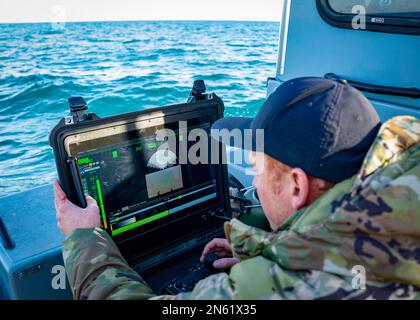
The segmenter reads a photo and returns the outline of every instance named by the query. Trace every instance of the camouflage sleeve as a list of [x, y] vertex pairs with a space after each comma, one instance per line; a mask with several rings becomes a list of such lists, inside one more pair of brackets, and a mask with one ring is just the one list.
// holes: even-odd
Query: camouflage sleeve
[[[266, 262], [267, 266], [258, 261], [255, 266], [252, 259], [242, 262], [232, 268], [231, 276], [225, 273], [221, 273], [205, 278], [198, 283], [192, 292], [183, 293], [178, 295], [166, 295], [156, 296], [150, 288], [138, 274], [128, 266], [112, 239], [102, 229], [79, 229], [74, 231], [70, 237], [63, 242], [63, 256], [68, 277], [74, 299], [91, 299], [95, 300], [112, 299], [163, 299], [167, 300], [190, 299], [236, 299], [266, 296], [271, 294], [272, 282], [273, 278], [270, 274], [271, 263], [262, 258]], [[259, 276], [256, 284], [250, 280], [249, 275], [258, 270]]]
[[155, 295], [150, 288], [136, 272], [129, 267], [127, 263], [121, 255], [116, 245], [102, 229], [78, 229], [73, 232], [69, 238], [64, 241], [62, 249], [65, 266], [74, 299], [92, 299], [96, 300], [111, 299], [147, 299]]
[[63, 256], [74, 299], [92, 299], [96, 300], [109, 299], [148, 299], [171, 300], [185, 299], [200, 300], [265, 299], [315, 299], [331, 295], [335, 297], [339, 292], [352, 292], [350, 282], [343, 278], [320, 271], [302, 272], [285, 270], [279, 267], [277, 263], [260, 256], [247, 259], [232, 267], [230, 274], [221, 273], [210, 276], [198, 282], [193, 291], [176, 295], [166, 295], [156, 296], [150, 288], [136, 272], [129, 267], [114, 243], [102, 229], [77, 229], [63, 244]]
[[74, 299], [104, 300], [109, 299], [127, 300], [159, 299], [171, 300], [186, 299], [203, 299], [208, 296], [217, 299], [229, 299], [232, 295], [232, 290], [226, 274], [220, 274], [201, 281], [201, 285], [193, 291], [193, 295], [189, 292], [176, 295], [167, 295], [155, 296], [152, 290], [144, 281], [139, 274], [130, 268], [115, 244], [105, 231], [97, 229], [76, 229], [63, 243], [62, 249], [65, 266]]
[[352, 288], [351, 278], [341, 277], [321, 271], [292, 271], [283, 269], [276, 263], [261, 256], [257, 256], [243, 261], [232, 267], [230, 274], [221, 273], [210, 276], [200, 281], [190, 293], [184, 295], [172, 296], [157, 296], [151, 299], [166, 299], [170, 298], [175, 299], [185, 298], [193, 300], [252, 300], [259, 299], [268, 300], [272, 299], [279, 300], [292, 300], [301, 299], [305, 300], [322, 299], [352, 298], [359, 293]]
[[155, 296], [152, 290], [144, 281], [139, 274], [130, 268], [115, 244], [105, 231], [97, 229], [76, 229], [63, 243], [62, 250], [66, 271], [74, 299], [103, 300], [107, 299], [130, 300], [158, 299], [162, 300], [201, 299], [212, 296], [212, 298], [227, 299], [232, 297], [232, 290], [226, 274], [220, 274], [201, 281], [201, 285], [193, 291], [193, 295], [189, 292], [176, 295], [167, 295]]

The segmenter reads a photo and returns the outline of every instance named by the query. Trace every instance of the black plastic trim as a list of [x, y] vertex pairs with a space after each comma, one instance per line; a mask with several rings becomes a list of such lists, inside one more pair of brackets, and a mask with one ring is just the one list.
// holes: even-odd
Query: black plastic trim
[[267, 87], [270, 81], [277, 81], [278, 80], [277, 77], [268, 77], [266, 83], [266, 87]]
[[[420, 35], [420, 19], [412, 18], [402, 18], [385, 15], [366, 15], [366, 29], [359, 29], [354, 31], [367, 31], [402, 34], [415, 35]], [[327, 23], [335, 27], [355, 30], [351, 26], [352, 19], [356, 16], [353, 14], [345, 14], [334, 11], [329, 4], [328, 0], [316, 0], [317, 8], [320, 15]], [[380, 23], [370, 22], [372, 18], [376, 18], [379, 21], [384, 21]]]
[[15, 248], [15, 244], [9, 233], [5, 224], [0, 215], [0, 236], [1, 236], [4, 248], [10, 250]]
[[347, 81], [347, 83], [361, 91], [379, 94], [398, 96], [408, 97], [414, 99], [420, 99], [420, 89], [416, 88], [405, 88], [397, 87], [383, 86], [354, 81], [350, 80], [340, 77], [333, 73], [327, 73], [324, 77], [328, 79], [339, 80], [343, 80]]

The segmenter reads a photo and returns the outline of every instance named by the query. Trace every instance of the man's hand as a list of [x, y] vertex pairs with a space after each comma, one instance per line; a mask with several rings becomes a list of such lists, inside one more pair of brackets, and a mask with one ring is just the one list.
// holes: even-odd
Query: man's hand
[[85, 209], [79, 207], [75, 205], [69, 200], [68, 200], [66, 195], [57, 181], [54, 181], [54, 187], [55, 199], [54, 199], [56, 211], [57, 225], [65, 236], [69, 236], [75, 229], [84, 229], [100, 227], [99, 209], [94, 199], [90, 196], [86, 196], [87, 206]]
[[206, 245], [200, 258], [200, 262], [204, 263], [205, 256], [210, 252], [214, 252], [220, 259], [213, 262], [213, 267], [217, 269], [227, 269], [241, 261], [238, 259], [233, 257], [232, 253], [232, 249], [227, 239], [215, 238]]

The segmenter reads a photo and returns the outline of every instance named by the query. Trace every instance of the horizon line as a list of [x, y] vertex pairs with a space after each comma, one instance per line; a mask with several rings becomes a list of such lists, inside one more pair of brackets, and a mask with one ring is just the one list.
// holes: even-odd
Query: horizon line
[[[265, 20], [242, 20], [228, 19], [224, 20], [210, 19], [201, 19], [203, 20], [197, 19], [148, 19], [144, 20], [96, 20], [68, 21], [64, 21], [63, 24], [72, 23], [82, 23], [105, 22], [263, 22], [274, 23], [278, 23], [281, 21]], [[0, 21], [0, 24], [48, 24], [46, 23], [52, 24], [57, 22], [47, 21], [28, 21], [8, 22], [4, 22]]]

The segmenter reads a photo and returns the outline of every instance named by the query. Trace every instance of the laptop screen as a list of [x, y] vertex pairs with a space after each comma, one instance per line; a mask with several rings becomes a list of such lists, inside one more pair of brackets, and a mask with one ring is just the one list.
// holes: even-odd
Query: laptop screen
[[[98, 203], [103, 227], [117, 242], [146, 232], [168, 222], [193, 214], [210, 207], [220, 205], [221, 191], [218, 185], [220, 178], [220, 169], [211, 162], [211, 149], [210, 128], [215, 115], [202, 113], [184, 116], [182, 129], [179, 121], [143, 121], [130, 126], [115, 126], [102, 133], [79, 135], [75, 143], [70, 144], [70, 151], [76, 155], [84, 193], [93, 197]], [[162, 131], [167, 135], [162, 138]]]

